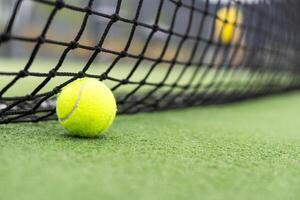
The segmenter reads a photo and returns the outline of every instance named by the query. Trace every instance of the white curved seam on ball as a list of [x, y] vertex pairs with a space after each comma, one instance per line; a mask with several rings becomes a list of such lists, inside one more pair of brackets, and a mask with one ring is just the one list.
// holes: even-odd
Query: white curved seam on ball
[[77, 98], [72, 109], [71, 110], [65, 117], [61, 118], [60, 119], [61, 122], [63, 122], [69, 118], [75, 111], [78, 106], [81, 96], [82, 95], [85, 84], [83, 84], [80, 88], [80, 90]]

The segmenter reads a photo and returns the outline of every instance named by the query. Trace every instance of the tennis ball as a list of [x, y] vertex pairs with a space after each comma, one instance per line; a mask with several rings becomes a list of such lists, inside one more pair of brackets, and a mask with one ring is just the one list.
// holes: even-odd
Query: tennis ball
[[238, 41], [240, 37], [241, 33], [241, 27], [238, 25], [234, 25], [234, 23], [237, 24], [241, 24], [243, 20], [243, 18], [242, 13], [234, 6], [230, 6], [232, 7], [224, 7], [220, 9], [216, 12], [217, 17], [215, 21], [215, 30], [214, 34], [216, 39], [222, 43], [226, 45], [232, 42], [234, 43]]
[[74, 81], [64, 87], [58, 97], [57, 102], [56, 111], [60, 124], [67, 130], [70, 135], [85, 137], [92, 137], [100, 135], [104, 131], [109, 128], [113, 121], [115, 117], [117, 108], [115, 99], [110, 89], [103, 83], [95, 79], [89, 78], [81, 78]]

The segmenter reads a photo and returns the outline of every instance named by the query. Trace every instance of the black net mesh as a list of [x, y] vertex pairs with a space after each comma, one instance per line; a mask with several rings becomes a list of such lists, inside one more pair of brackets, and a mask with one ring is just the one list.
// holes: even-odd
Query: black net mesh
[[61, 88], [80, 77], [92, 77], [101, 80], [111, 88], [117, 99], [119, 113], [130, 113], [191, 106], [232, 102], [264, 95], [298, 89], [300, 85], [300, 35], [300, 3], [296, 1], [257, 0], [253, 1], [168, 0], [19, 0], [2, 2], [2, 21], [4, 25], [0, 27], [0, 106], [0, 123], [4, 123], [55, 119], [55, 99]]

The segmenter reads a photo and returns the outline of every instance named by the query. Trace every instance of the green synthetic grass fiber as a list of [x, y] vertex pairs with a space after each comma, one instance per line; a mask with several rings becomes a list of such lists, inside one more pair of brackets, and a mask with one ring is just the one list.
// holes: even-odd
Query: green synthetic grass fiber
[[235, 104], [220, 106], [202, 107], [144, 114], [119, 116], [111, 128], [104, 137], [93, 139], [85, 139], [66, 137], [63, 130], [56, 121], [47, 122], [0, 125], [0, 200], [23, 200], [62, 199], [66, 200], [99, 199], [107, 200], [114, 199], [130, 200], [137, 199], [153, 200], [178, 199], [186, 200], [197, 199], [276, 199], [300, 199], [300, 93], [294, 93], [281, 96], [276, 96]]

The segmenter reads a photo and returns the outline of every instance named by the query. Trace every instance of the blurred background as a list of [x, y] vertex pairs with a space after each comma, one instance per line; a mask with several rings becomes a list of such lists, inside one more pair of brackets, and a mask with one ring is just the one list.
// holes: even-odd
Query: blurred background
[[[12, 32], [12, 35], [29, 38], [36, 38], [40, 35], [53, 8], [53, 6], [28, 0], [22, 2], [22, 5], [16, 18]], [[197, 51], [202, 53], [206, 47], [206, 51], [213, 52], [216, 47], [215, 45], [210, 45], [207, 50], [207, 44], [211, 37], [215, 20], [214, 16], [218, 9], [227, 6], [234, 4], [229, 1], [212, 1], [196, 0], [193, 5], [201, 12], [193, 12], [193, 18], [198, 20], [192, 20], [192, 24], [188, 36], [201, 38]], [[84, 12], [75, 12], [65, 8], [64, 11], [57, 13], [46, 36], [50, 40], [65, 42], [69, 42], [74, 39], [81, 25], [84, 16]], [[158, 24], [160, 28], [166, 30], [166, 32], [160, 31], [156, 32], [152, 38], [145, 56], [156, 59], [162, 53], [163, 46], [169, 35], [168, 30], [170, 29], [176, 8], [175, 1], [164, 1]], [[123, 50], [125, 46], [133, 25], [121, 21], [114, 24], [110, 30], [103, 45], [103, 48], [118, 52]], [[98, 43], [111, 18], [93, 15], [89, 18], [87, 26], [79, 42], [80, 44], [93, 47]], [[13, 58], [28, 57], [35, 44], [27, 42], [15, 40], [7, 43], [3, 43], [0, 49], [0, 56]], [[144, 1], [140, 11], [139, 22], [149, 26], [154, 25], [160, 0], [152, 0], [150, 1]], [[136, 30], [128, 52], [136, 55], [140, 54], [151, 31], [151, 28], [147, 27], [138, 26]], [[176, 19], [174, 22], [173, 32], [179, 34], [184, 35], [186, 31], [191, 12], [189, 8], [182, 7], [178, 11]], [[15, 4], [17, 0], [2, 0], [0, 3], [0, 32], [4, 31]], [[93, 5], [93, 10], [105, 15], [111, 15], [115, 13], [117, 2], [116, 0], [96, 0]], [[139, 0], [122, 1], [119, 15], [125, 19], [133, 19], [136, 13]], [[44, 44], [37, 56], [39, 57], [57, 59], [65, 48], [57, 45]], [[169, 60], [173, 58], [179, 43], [182, 37], [172, 37], [164, 58]], [[187, 62], [192, 48], [188, 48], [195, 43], [195, 40], [187, 40], [177, 59], [183, 62]], [[76, 49], [68, 55], [74, 59], [80, 59], [89, 57], [92, 52], [82, 49]], [[87, 7], [87, 1], [77, 0], [67, 0], [66, 3], [75, 7], [82, 8]], [[206, 53], [202, 63], [210, 63], [212, 53]], [[102, 53], [101, 60], [109, 59], [113, 55]], [[192, 5], [193, 0], [187, 0], [183, 2], [187, 5]], [[198, 53], [194, 58], [195, 61], [199, 60], [201, 53]], [[203, 14], [204, 10], [211, 14]], [[199, 29], [201, 25], [201, 32], [199, 36]], [[242, 9], [241, 4], [238, 9]], [[244, 52], [240, 52], [241, 56]], [[240, 37], [240, 34], [235, 37]]]

